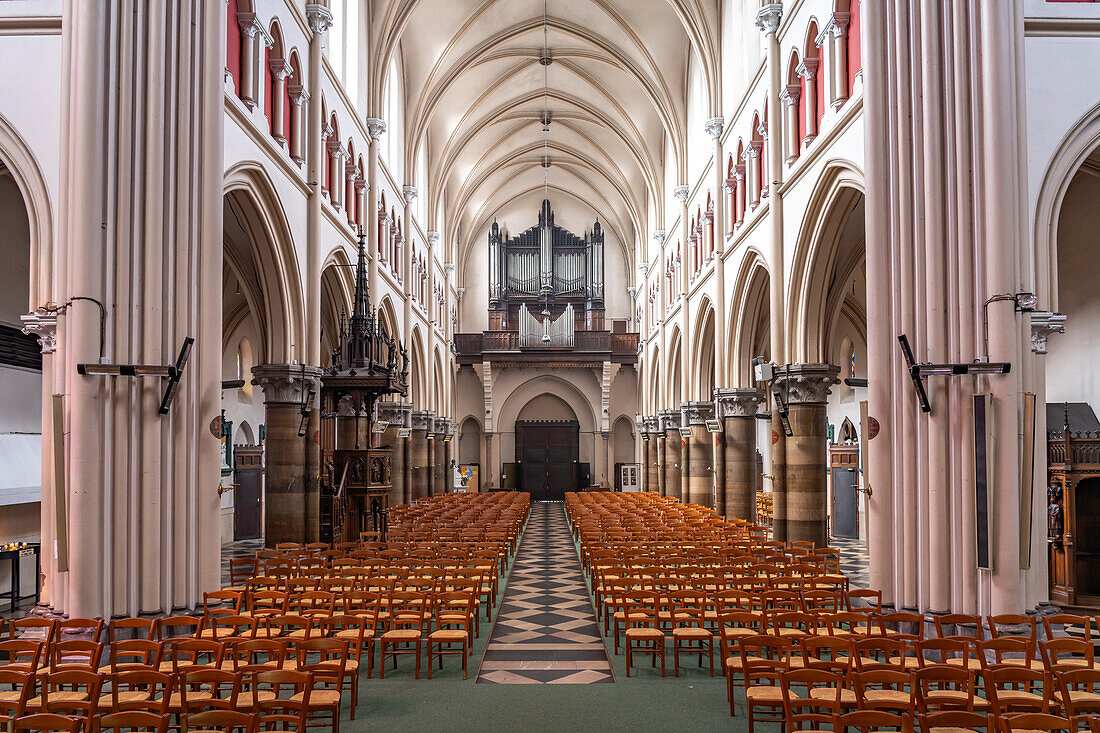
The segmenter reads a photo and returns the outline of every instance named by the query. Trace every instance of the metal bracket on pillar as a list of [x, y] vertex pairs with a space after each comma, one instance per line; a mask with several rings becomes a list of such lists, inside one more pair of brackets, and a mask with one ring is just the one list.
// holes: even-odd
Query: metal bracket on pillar
[[898, 338], [901, 350], [916, 391], [921, 411], [927, 413], [932, 412], [923, 380], [924, 377], [938, 375], [945, 376], [1006, 374], [1010, 372], [1011, 364], [1007, 362], [999, 362], [977, 361], [970, 363], [944, 363], [940, 364], [924, 363], [916, 363], [906, 335], [901, 333]]
[[175, 363], [167, 365], [127, 364], [105, 364], [77, 363], [77, 373], [83, 376], [124, 377], [142, 378], [147, 377], [159, 377], [168, 380], [158, 411], [162, 415], [168, 414], [176, 393], [194, 341], [194, 337], [186, 337]]
[[[300, 410], [300, 423], [297, 433], [298, 437], [305, 437], [307, 430], [311, 407], [316, 395], [316, 386], [310, 381], [310, 385], [303, 395], [303, 401]], [[302, 366], [302, 380], [306, 381], [306, 371], [304, 363]]]

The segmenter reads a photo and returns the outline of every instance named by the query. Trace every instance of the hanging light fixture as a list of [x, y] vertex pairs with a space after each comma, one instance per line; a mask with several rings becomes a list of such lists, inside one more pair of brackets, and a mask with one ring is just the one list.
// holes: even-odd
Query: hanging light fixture
[[[544, 108], [541, 121], [544, 138], [544, 151], [542, 163], [544, 171], [544, 200], [549, 201], [549, 192], [550, 160], [548, 151], [551, 117], [548, 104], [548, 69], [552, 61], [548, 46], [548, 0], [544, 0], [544, 13], [543, 22], [544, 42], [539, 61], [543, 68], [544, 80]], [[544, 334], [541, 340], [548, 343], [551, 339], [547, 332], [550, 315], [548, 296], [544, 296], [542, 314], [544, 321]]]

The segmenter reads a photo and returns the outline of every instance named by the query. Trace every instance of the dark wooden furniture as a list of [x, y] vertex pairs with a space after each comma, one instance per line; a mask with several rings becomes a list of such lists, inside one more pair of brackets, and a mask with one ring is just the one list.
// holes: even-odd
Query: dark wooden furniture
[[[6, 561], [10, 562], [11, 572], [10, 590], [0, 593], [0, 597], [7, 597], [10, 601], [10, 611], [15, 612], [18, 601], [25, 597], [34, 596], [36, 605], [40, 599], [40, 585], [39, 581], [41, 574], [40, 543], [31, 543], [17, 548], [0, 550], [0, 562]], [[21, 586], [21, 559], [33, 555], [35, 560], [35, 572], [34, 593], [23, 596]]]
[[[1086, 405], [1048, 405], [1048, 426], [1059, 424], [1054, 419], [1057, 412], [1062, 412], [1061, 429], [1048, 430], [1048, 482], [1047, 487], [1048, 509], [1047, 527], [1051, 602], [1061, 607], [1095, 612], [1100, 609], [1100, 425]], [[1092, 429], [1074, 430], [1081, 427]]]

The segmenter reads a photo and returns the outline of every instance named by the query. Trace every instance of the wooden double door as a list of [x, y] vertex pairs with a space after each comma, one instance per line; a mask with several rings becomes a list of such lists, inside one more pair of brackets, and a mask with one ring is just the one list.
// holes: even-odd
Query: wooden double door
[[575, 421], [518, 421], [516, 425], [516, 459], [519, 464], [520, 488], [530, 493], [532, 501], [563, 501], [566, 492], [576, 490], [577, 472], [579, 453], [579, 424]]

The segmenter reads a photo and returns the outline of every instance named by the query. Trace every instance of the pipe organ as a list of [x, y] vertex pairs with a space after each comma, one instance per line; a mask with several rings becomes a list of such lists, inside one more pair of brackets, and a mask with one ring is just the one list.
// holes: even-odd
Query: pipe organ
[[512, 238], [494, 221], [489, 232], [489, 305], [491, 330], [506, 330], [518, 327], [521, 346], [531, 348], [572, 346], [574, 330], [598, 330], [604, 328], [604, 234], [598, 219], [590, 231], [580, 237], [555, 224], [549, 200], [544, 200], [535, 225]]

